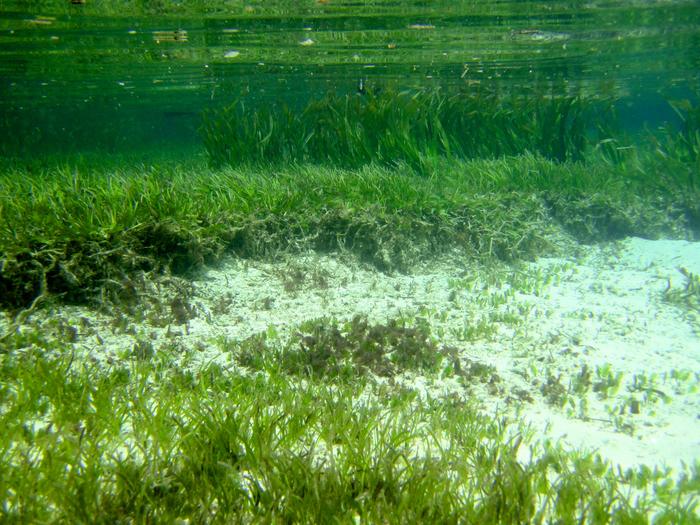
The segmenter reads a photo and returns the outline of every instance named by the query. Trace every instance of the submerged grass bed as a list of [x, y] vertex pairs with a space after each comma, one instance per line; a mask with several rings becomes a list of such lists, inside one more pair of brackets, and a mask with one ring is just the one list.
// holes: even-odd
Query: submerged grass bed
[[[289, 348], [278, 349], [261, 337], [225, 342], [231, 365], [186, 366], [192, 348], [152, 348], [147, 342], [123, 349], [125, 358], [104, 366], [75, 350], [71, 326], [60, 328], [61, 337], [52, 336], [48, 327], [22, 325], [45, 298], [81, 302], [99, 299], [127, 304], [138, 273], [167, 270], [182, 274], [229, 252], [245, 257], [271, 257], [297, 249], [345, 250], [385, 270], [408, 269], [422, 258], [458, 246], [477, 256], [511, 260], [543, 254], [564, 236], [587, 242], [626, 236], [691, 235], [697, 231], [697, 178], [692, 133], [683, 144], [661, 136], [654, 151], [590, 155], [583, 161], [556, 161], [534, 155], [465, 161], [427, 156], [419, 173], [405, 164], [344, 169], [307, 165], [212, 170], [200, 164], [109, 168], [81, 165], [37, 169], [7, 163], [0, 175], [0, 307], [23, 310], [0, 336], [0, 521], [15, 523], [56, 521], [115, 522], [304, 522], [567, 523], [697, 523], [698, 464], [675, 473], [644, 468], [622, 472], [589, 453], [565, 451], [554, 444], [535, 444], [532, 432], [512, 421], [488, 419], [461, 398], [423, 399], [414, 392], [389, 386], [393, 376], [406, 369], [428, 374], [490, 374], [489, 370], [460, 369], [451, 349], [432, 339], [425, 327], [322, 319], [302, 325]], [[178, 324], [186, 323], [187, 308], [174, 301], [169, 304]]]
[[459, 246], [475, 254], [507, 260], [532, 257], [550, 249], [552, 238], [564, 234], [586, 243], [628, 236], [691, 235], [700, 230], [700, 111], [688, 101], [675, 103], [682, 125], [679, 131], [666, 126], [640, 146], [625, 136], [613, 137], [601, 129], [601, 102], [539, 94], [505, 99], [485, 92], [477, 96], [450, 96], [437, 92], [399, 93], [389, 90], [313, 101], [297, 112], [280, 105], [249, 113], [241, 103], [204, 115], [203, 135], [211, 164], [238, 166], [215, 170], [196, 163], [113, 168], [81, 162], [51, 167], [6, 161], [0, 169], [0, 307], [22, 307], [50, 294], [81, 302], [123, 286], [123, 280], [135, 272], [168, 269], [180, 274], [229, 252], [246, 257], [269, 256], [294, 249], [345, 250], [384, 270], [407, 270], [423, 257]]
[[371, 165], [352, 170], [309, 165], [283, 168], [249, 168], [213, 170], [200, 165], [166, 165], [108, 169], [82, 166], [39, 169], [6, 166], [0, 175], [0, 306], [20, 308], [49, 295], [80, 302], [122, 289], [126, 279], [135, 272], [168, 269], [181, 274], [230, 252], [244, 257], [274, 256], [286, 251], [310, 248], [323, 251], [345, 250], [384, 270], [407, 270], [422, 258], [459, 246], [476, 255], [507, 260], [529, 258], [552, 249], [552, 239], [567, 235], [584, 242], [618, 238], [628, 235], [654, 237], [664, 234], [684, 236], [700, 227], [697, 205], [698, 191], [686, 161], [669, 162], [669, 172], [662, 164], [634, 156], [615, 164], [602, 157], [586, 162], [555, 162], [531, 155], [490, 160], [452, 161], [431, 156], [431, 175], [419, 175], [405, 165], [392, 168]]
[[[1, 342], [0, 365], [3, 381], [0, 387], [0, 515], [4, 523], [51, 522], [179, 522], [214, 523], [255, 521], [321, 523], [359, 521], [377, 523], [698, 523], [696, 498], [700, 473], [697, 465], [677, 474], [645, 468], [617, 471], [593, 454], [564, 451], [553, 444], [534, 444], [532, 432], [514, 422], [482, 416], [468, 403], [457, 399], [422, 399], [413, 392], [396, 390], [359, 375], [340, 380], [301, 378], [273, 363], [252, 374], [231, 366], [211, 365], [196, 369], [186, 366], [187, 354], [160, 352], [150, 357], [135, 357], [104, 369], [67, 351], [70, 345], [39, 331], [26, 330]], [[229, 351], [239, 354], [248, 350], [242, 346]], [[415, 334], [401, 333], [415, 343]]]
[[591, 143], [611, 137], [607, 124], [613, 121], [612, 102], [574, 96], [559, 96], [538, 92], [508, 96], [480, 89], [464, 93], [447, 94], [440, 91], [398, 91], [388, 88], [373, 90], [368, 88], [364, 92], [341, 96], [331, 93], [320, 99], [311, 100], [302, 108], [291, 108], [281, 102], [262, 107], [253, 106], [251, 101], [239, 100], [226, 107], [205, 111], [200, 132], [212, 166], [247, 164], [261, 162], [322, 162], [345, 167], [357, 167], [373, 162], [392, 166], [402, 162], [423, 171], [431, 157], [440, 156], [455, 158], [489, 158], [531, 152], [555, 161], [580, 160]]

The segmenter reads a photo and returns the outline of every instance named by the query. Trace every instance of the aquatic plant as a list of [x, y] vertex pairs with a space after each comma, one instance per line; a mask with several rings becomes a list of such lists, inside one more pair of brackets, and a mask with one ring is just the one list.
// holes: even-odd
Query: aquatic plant
[[237, 362], [242, 366], [255, 370], [273, 369], [279, 372], [298, 376], [347, 381], [367, 376], [390, 377], [409, 371], [428, 373], [436, 373], [447, 367], [461, 375], [461, 368], [455, 349], [436, 343], [427, 324], [417, 323], [414, 327], [401, 319], [390, 319], [385, 323], [370, 323], [365, 316], [357, 315], [345, 323], [329, 317], [307, 321], [298, 326], [293, 337], [282, 347], [268, 342], [266, 334], [257, 334], [247, 339], [235, 348]]
[[[681, 121], [679, 133], [668, 132], [670, 141], [673, 147], [680, 149], [681, 153], [677, 155], [680, 159], [697, 166], [700, 161], [700, 102], [693, 103], [685, 98], [685, 100], [669, 102]], [[699, 182], [692, 179], [691, 184], [695, 185]], [[699, 177], [698, 173], [696, 170], [696, 176]]]
[[696, 232], [700, 227], [700, 103], [700, 93], [695, 93], [693, 100], [669, 101], [678, 118], [677, 123], [667, 123], [637, 139], [636, 144], [627, 148], [627, 151], [617, 166], [627, 172], [627, 180], [636, 180], [639, 184], [639, 195], [646, 198], [652, 195], [670, 212], [674, 213]]
[[[662, 170], [651, 156], [635, 158], [635, 166], [611, 164], [594, 158], [586, 162], [557, 162], [529, 154], [516, 157], [463, 161], [436, 156], [422, 159], [432, 166], [431, 177], [420, 175], [403, 165], [390, 168], [373, 164], [352, 170], [309, 165], [273, 169], [251, 168], [212, 170], [197, 163], [126, 167], [102, 166], [85, 158], [56, 167], [8, 162], [0, 168], [0, 305], [12, 307], [30, 306], [36, 298], [56, 297], [64, 301], [83, 302], [106, 296], [112, 297], [140, 272], [163, 271], [184, 274], [231, 252], [243, 257], [267, 257], [298, 249], [344, 250], [383, 270], [408, 270], [418, 261], [458, 245], [477, 257], [495, 257], [507, 261], [533, 257], [554, 248], [552, 239], [561, 229], [585, 242], [631, 235], [653, 237], [664, 233], [677, 236], [692, 235], [693, 222], [680, 204], [692, 205], [687, 192], [664, 191]], [[289, 287], [304, 286], [308, 279], [287, 280]]]
[[683, 267], [679, 267], [678, 270], [683, 276], [685, 281], [682, 288], [672, 287], [670, 278], [667, 287], [663, 293], [663, 299], [667, 302], [689, 311], [692, 312], [700, 313], [700, 276]]
[[252, 101], [238, 100], [223, 108], [205, 110], [200, 130], [211, 164], [216, 166], [252, 163], [312, 162], [354, 167], [373, 162], [392, 165], [404, 163], [422, 171], [428, 159], [438, 156], [465, 158], [495, 157], [531, 152], [556, 161], [580, 160], [589, 142], [587, 130], [593, 126], [591, 120], [605, 103], [574, 96], [553, 96], [538, 92], [518, 95], [500, 96], [482, 89], [449, 94], [440, 90], [411, 92], [377, 88], [360, 94], [340, 95], [329, 93], [319, 99], [312, 100], [301, 110], [293, 110], [283, 103], [253, 105]]
[[350, 366], [358, 373], [372, 373], [376, 375], [389, 377], [407, 370], [421, 370], [425, 372], [436, 372], [443, 360], [456, 360], [455, 353], [439, 345], [432, 339], [428, 326], [420, 324], [414, 327], [396, 319], [391, 319], [385, 324], [370, 324], [365, 317], [357, 316], [340, 327], [334, 322], [313, 321], [303, 324], [299, 329], [299, 335], [285, 355], [281, 366], [299, 373], [327, 375], [330, 366], [339, 371], [345, 366]]
[[[330, 520], [399, 523], [422, 521], [449, 523], [464, 520], [475, 523], [695, 523], [700, 465], [683, 466], [678, 474], [642, 467], [628, 470], [616, 469], [593, 454], [533, 443], [533, 434], [513, 421], [481, 415], [470, 403], [451, 398], [422, 399], [414, 392], [380, 386], [364, 380], [330, 385], [307, 377], [299, 380], [270, 368], [265, 374], [242, 375], [215, 364], [190, 369], [177, 363], [175, 348], [140, 346], [128, 360], [102, 368], [64, 351], [67, 343], [37, 327], [16, 333], [2, 343], [0, 437], [3, 460], [0, 464], [0, 520], [7, 522], [102, 521], [284, 521], [314, 523]], [[528, 462], [520, 460], [520, 447], [529, 447]]]

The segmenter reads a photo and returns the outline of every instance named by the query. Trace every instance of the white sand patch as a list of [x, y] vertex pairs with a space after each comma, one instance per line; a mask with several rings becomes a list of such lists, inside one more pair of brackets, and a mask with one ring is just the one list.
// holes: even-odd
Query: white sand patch
[[[577, 265], [578, 272], [575, 279], [551, 289], [547, 303], [558, 313], [553, 317], [563, 333], [577, 333], [588, 366], [601, 366], [608, 363], [613, 371], [623, 373], [623, 384], [614, 400], [598, 401], [609, 410], [591, 410], [591, 420], [576, 419], [534, 404], [523, 411], [525, 417], [551, 437], [561, 439], [573, 445], [600, 451], [602, 455], [623, 466], [639, 464], [671, 466], [700, 459], [700, 391], [697, 386], [700, 375], [700, 343], [693, 315], [663, 301], [663, 292], [670, 285], [680, 286], [685, 279], [677, 268], [682, 267], [694, 273], [700, 271], [700, 244], [681, 241], [653, 241], [631, 238], [607, 250], [595, 249]], [[623, 409], [625, 398], [637, 398], [641, 404], [639, 415]], [[630, 434], [616, 431], [615, 416], [620, 418], [616, 425], [631, 425]]]
[[[457, 253], [416, 270], [412, 275], [386, 275], [344, 256], [300, 255], [278, 262], [231, 260], [205, 271], [193, 283], [193, 292], [184, 295], [194, 317], [184, 324], [155, 322], [153, 297], [125, 319], [81, 308], [67, 307], [35, 313], [30, 322], [59, 324], [56, 319], [76, 324], [85, 317], [72, 344], [78, 354], [101, 363], [133, 359], [135, 344], [151, 345], [155, 356], [167, 356], [192, 369], [214, 361], [233, 373], [244, 373], [231, 351], [231, 345], [266, 330], [284, 342], [303, 321], [326, 316], [346, 320], [364, 313], [373, 324], [397, 317], [427, 319], [437, 340], [458, 349], [463, 366], [476, 362], [494, 367], [497, 378], [485, 383], [474, 377], [430, 377], [410, 372], [396, 378], [394, 384], [419, 390], [421, 397], [477, 397], [486, 413], [504, 415], [531, 425], [539, 439], [559, 440], [567, 445], [592, 449], [624, 468], [640, 464], [672, 467], [700, 459], [700, 346], [697, 315], [664, 301], [664, 289], [682, 287], [685, 280], [678, 267], [700, 273], [700, 242], [629, 240], [604, 247], [586, 247], [586, 255], [577, 259], [547, 258], [510, 267], [505, 265], [479, 266]], [[162, 289], [161, 310], [170, 310], [173, 289]]]

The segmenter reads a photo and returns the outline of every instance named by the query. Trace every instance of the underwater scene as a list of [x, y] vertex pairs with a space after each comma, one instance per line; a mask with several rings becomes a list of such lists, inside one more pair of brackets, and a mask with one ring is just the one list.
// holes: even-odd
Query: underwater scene
[[700, 4], [695, 0], [3, 0], [0, 8], [0, 523], [249, 523], [700, 524]]

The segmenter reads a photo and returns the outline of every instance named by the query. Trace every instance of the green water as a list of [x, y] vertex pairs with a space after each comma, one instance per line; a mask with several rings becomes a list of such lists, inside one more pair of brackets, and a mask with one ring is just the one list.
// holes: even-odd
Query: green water
[[100, 151], [125, 153], [202, 152], [199, 131], [202, 110], [227, 105], [237, 98], [245, 98], [251, 108], [282, 102], [299, 108], [310, 98], [355, 92], [359, 85], [391, 85], [394, 89], [465, 91], [487, 88], [500, 93], [521, 93], [535, 89], [549, 93], [613, 98], [623, 124], [630, 128], [652, 127], [675, 117], [665, 100], [691, 97], [697, 92], [700, 75], [700, 5], [697, 1], [581, 2], [392, 1], [354, 2], [333, 0], [289, 2], [185, 1], [40, 1], [0, 1], [0, 153], [5, 156], [35, 156], [46, 153], [73, 153]]
[[524, 523], [698, 524], [700, 465], [697, 460], [698, 410], [698, 243], [611, 242], [627, 238], [700, 240], [700, 4], [699, 0], [471, 1], [215, 0], [0, 0], [0, 523]]

